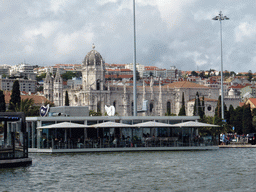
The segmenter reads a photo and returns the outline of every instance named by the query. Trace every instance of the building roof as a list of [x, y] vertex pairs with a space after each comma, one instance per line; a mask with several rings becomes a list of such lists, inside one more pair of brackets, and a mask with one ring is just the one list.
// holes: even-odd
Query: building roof
[[237, 89], [241, 89], [247, 86], [241, 85], [240, 84], [236, 86], [231, 86], [228, 88]]
[[159, 68], [155, 66], [145, 66], [144, 69], [145, 71], [150, 70], [159, 70]]
[[[34, 104], [37, 105], [41, 105], [41, 104], [46, 102], [47, 100], [44, 96], [34, 95], [21, 95], [21, 100], [29, 99], [33, 99], [34, 100]], [[9, 104], [11, 98], [11, 94], [13, 94], [9, 91], [4, 91], [5, 99], [5, 103], [8, 104]]]
[[206, 87], [206, 86], [195, 83], [194, 83], [187, 81], [177, 81], [179, 82], [174, 82], [166, 85], [164, 86], [168, 86], [170, 88], [205, 88], [209, 89], [209, 87]]
[[256, 98], [250, 98], [248, 99], [255, 107], [256, 105]]
[[127, 75], [123, 74], [125, 75], [120, 75], [117, 77], [122, 78], [132, 78], [134, 76], [132, 75]]

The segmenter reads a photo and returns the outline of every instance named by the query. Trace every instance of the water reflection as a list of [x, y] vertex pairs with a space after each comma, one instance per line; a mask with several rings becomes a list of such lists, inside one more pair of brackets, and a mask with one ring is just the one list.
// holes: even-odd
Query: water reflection
[[154, 190], [169, 191], [243, 191], [255, 189], [255, 181], [256, 177], [253, 170], [256, 168], [254, 161], [256, 153], [255, 149], [222, 149], [213, 151], [175, 152], [151, 152], [107, 153], [64, 154], [32, 154], [29, 156], [33, 158], [33, 165], [28, 167], [22, 168], [4, 169], [0, 170], [0, 174], [1, 190], [12, 191], [47, 191], [130, 191], [150, 191]]

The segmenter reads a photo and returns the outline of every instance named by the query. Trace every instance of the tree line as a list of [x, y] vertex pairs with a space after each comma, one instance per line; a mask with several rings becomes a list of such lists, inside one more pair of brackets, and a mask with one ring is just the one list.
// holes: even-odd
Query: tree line
[[[205, 115], [205, 107], [204, 98], [203, 96], [200, 100], [199, 95], [197, 91], [194, 106], [194, 110], [193, 115], [195, 116], [199, 116], [200, 118], [199, 122], [201, 122], [218, 125], [220, 126], [219, 132], [234, 132], [240, 135], [242, 134], [246, 134], [256, 132], [256, 109], [255, 107], [252, 111], [249, 104], [247, 105], [239, 106], [235, 108], [231, 105], [230, 105], [228, 110], [227, 107], [224, 103], [224, 119], [222, 119], [221, 114], [221, 96], [219, 96], [217, 104], [217, 106], [215, 109], [215, 113], [213, 117]], [[179, 112], [179, 116], [186, 116], [185, 104], [184, 97], [184, 92], [182, 95], [182, 105]], [[213, 133], [217, 131], [216, 128], [205, 128], [200, 130], [203, 134]]]

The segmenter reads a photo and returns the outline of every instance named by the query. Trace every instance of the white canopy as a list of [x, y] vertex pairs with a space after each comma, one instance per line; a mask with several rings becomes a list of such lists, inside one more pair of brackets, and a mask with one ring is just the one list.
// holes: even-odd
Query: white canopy
[[147, 128], [154, 127], [154, 128], [161, 127], [174, 127], [174, 125], [164, 123], [152, 121], [148, 121], [148, 122], [139, 123], [134, 125], [136, 127], [140, 127], [138, 128], [143, 127]]
[[102, 122], [104, 123], [93, 124], [95, 125], [90, 125], [90, 127], [99, 128], [118, 128], [131, 127], [135, 127], [132, 125], [127, 124], [112, 122]]
[[87, 128], [90, 126], [86, 125], [80, 124], [68, 122], [61, 122], [63, 123], [59, 123], [46, 126], [38, 127], [36, 128], [39, 129], [46, 129], [61, 128]]
[[176, 127], [218, 127], [220, 126], [216, 125], [204, 123], [192, 121], [189, 121], [187, 122], [175, 124], [173, 125]]

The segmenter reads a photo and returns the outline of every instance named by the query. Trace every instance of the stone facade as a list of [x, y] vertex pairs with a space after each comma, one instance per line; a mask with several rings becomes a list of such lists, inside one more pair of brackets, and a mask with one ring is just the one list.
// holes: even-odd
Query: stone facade
[[[133, 86], [123, 85], [114, 85], [113, 83], [105, 81], [105, 63], [100, 54], [95, 49], [94, 45], [93, 48], [86, 56], [82, 64], [82, 87], [79, 89], [67, 89], [69, 96], [70, 106], [88, 106], [90, 110], [96, 111], [105, 114], [105, 105], [109, 106], [112, 105], [116, 108], [116, 111], [119, 116], [133, 116]], [[185, 103], [195, 98], [196, 93], [199, 92], [200, 97], [203, 96], [206, 98], [218, 99], [219, 93], [218, 88], [212, 88], [186, 81], [171, 83], [163, 86], [160, 82], [159, 85], [154, 85], [154, 79], [152, 78], [149, 86], [145, 86], [144, 81], [141, 86], [137, 86], [137, 102], [138, 116], [164, 116], [166, 112], [176, 114], [178, 114], [182, 104], [182, 94], [184, 91], [185, 99]], [[45, 85], [45, 95], [52, 95], [46, 80]], [[63, 101], [64, 95], [66, 90], [62, 90], [63, 94], [62, 98], [56, 98], [63, 100], [60, 102], [53, 100], [59, 104], [64, 103]], [[147, 103], [146, 110], [142, 110], [143, 103]], [[55, 88], [53, 84], [53, 91]]]

